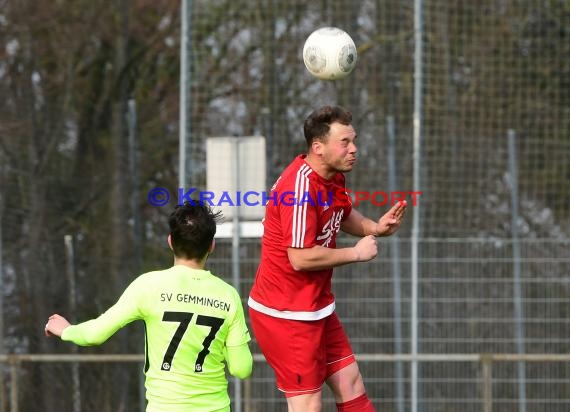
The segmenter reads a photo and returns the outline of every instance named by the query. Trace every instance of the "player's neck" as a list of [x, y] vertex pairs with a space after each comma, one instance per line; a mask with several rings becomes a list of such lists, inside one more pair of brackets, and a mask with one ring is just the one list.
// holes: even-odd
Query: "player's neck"
[[199, 270], [203, 270], [205, 266], [206, 259], [200, 260], [192, 260], [179, 258], [175, 257], [174, 260], [174, 265], [180, 265]]
[[308, 153], [306, 157], [305, 156], [305, 161], [317, 174], [325, 179], [329, 180], [333, 178], [337, 172], [337, 171], [330, 169], [326, 164], [322, 162], [318, 156], [312, 153]]

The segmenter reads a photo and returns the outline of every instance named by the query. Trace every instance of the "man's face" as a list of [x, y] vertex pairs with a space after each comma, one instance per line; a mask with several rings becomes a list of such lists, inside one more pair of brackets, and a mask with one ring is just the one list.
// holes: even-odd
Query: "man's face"
[[352, 125], [345, 126], [339, 123], [333, 123], [330, 127], [329, 135], [323, 142], [319, 142], [319, 149], [321, 158], [323, 162], [331, 171], [340, 172], [347, 172], [351, 171], [356, 160], [356, 155], [357, 149], [355, 143], [357, 135]]

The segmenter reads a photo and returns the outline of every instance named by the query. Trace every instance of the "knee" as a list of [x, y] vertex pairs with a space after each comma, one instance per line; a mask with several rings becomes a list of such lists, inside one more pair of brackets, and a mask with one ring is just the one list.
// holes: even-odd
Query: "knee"
[[318, 394], [303, 395], [287, 398], [288, 408], [288, 412], [321, 412], [322, 406], [322, 400], [319, 392]]
[[353, 374], [348, 376], [340, 381], [340, 385], [342, 389], [342, 393], [346, 394], [350, 394], [350, 396], [358, 395], [364, 393], [365, 389], [363, 380], [362, 376], [358, 370]]
[[327, 382], [333, 391], [337, 402], [343, 402], [352, 399], [365, 393], [365, 388], [362, 376], [356, 363], [354, 363], [331, 376]]

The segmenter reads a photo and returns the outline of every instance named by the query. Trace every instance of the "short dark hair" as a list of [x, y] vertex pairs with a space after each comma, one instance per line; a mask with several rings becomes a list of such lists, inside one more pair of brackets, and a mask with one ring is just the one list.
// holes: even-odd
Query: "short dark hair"
[[222, 219], [222, 215], [220, 211], [214, 213], [207, 203], [194, 200], [190, 202], [185, 201], [183, 205], [177, 205], [169, 217], [169, 223], [172, 249], [176, 257], [192, 260], [202, 259], [208, 252], [216, 232], [216, 223]]
[[309, 148], [315, 139], [326, 139], [327, 136], [330, 130], [330, 125], [335, 122], [347, 126], [351, 124], [352, 120], [352, 116], [351, 112], [340, 106], [324, 106], [312, 112], [306, 119], [304, 123], [304, 133], [307, 144]]

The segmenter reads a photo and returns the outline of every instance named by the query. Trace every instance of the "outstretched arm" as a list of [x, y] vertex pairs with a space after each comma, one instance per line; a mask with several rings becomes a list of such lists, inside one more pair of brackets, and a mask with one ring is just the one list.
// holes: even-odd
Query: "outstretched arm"
[[74, 325], [69, 323], [65, 318], [57, 314], [52, 315], [48, 320], [45, 329], [46, 336], [54, 335], [59, 337], [64, 341], [69, 341], [81, 346], [93, 346], [102, 344], [107, 340], [123, 326], [134, 319], [123, 320], [126, 319], [112, 307], [106, 312], [95, 319]]
[[70, 341], [81, 346], [90, 346], [102, 344], [121, 328], [132, 321], [140, 318], [135, 300], [135, 289], [132, 283], [124, 292], [117, 302], [105, 312], [95, 319], [74, 325], [70, 324], [65, 318], [57, 314], [51, 315], [45, 327], [45, 332], [46, 336], [56, 335], [65, 341]]
[[354, 208], [348, 217], [341, 224], [341, 229], [345, 232], [355, 236], [366, 236], [370, 235], [377, 236], [389, 236], [396, 232], [400, 226], [406, 210], [407, 205], [405, 201], [400, 201], [395, 205], [376, 222], [364, 216]]

